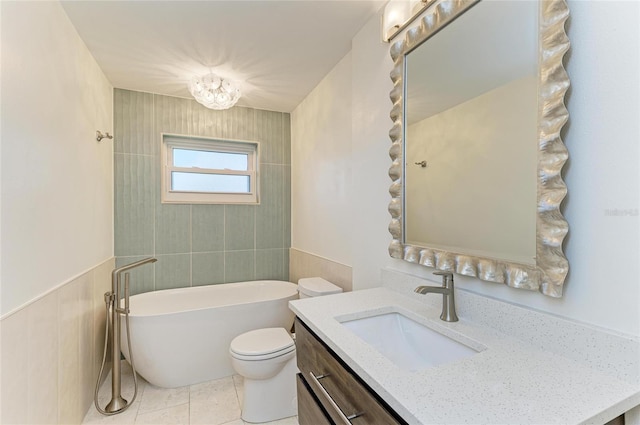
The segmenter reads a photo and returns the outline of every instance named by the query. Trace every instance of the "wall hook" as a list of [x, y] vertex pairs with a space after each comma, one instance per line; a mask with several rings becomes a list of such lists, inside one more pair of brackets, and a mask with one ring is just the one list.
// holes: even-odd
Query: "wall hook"
[[426, 168], [427, 167], [427, 163], [426, 160], [422, 160], [424, 161], [416, 162], [415, 161], [415, 165], [418, 165], [422, 167], [422, 168]]
[[112, 139], [113, 139], [113, 135], [110, 135], [109, 132], [106, 132], [106, 134], [102, 134], [99, 130], [97, 131], [96, 132], [96, 139], [99, 143], [103, 138]]

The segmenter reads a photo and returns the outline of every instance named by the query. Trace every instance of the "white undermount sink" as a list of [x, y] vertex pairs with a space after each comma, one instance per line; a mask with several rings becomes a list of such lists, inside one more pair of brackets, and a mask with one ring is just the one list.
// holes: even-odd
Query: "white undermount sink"
[[354, 320], [342, 321], [341, 324], [385, 356], [401, 369], [412, 371], [440, 365], [473, 356], [479, 352], [399, 313], [393, 312]]

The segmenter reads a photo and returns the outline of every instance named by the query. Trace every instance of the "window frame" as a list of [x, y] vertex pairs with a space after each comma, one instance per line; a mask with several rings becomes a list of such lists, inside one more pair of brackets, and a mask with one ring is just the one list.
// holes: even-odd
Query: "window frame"
[[[248, 204], [255, 205], [259, 204], [259, 164], [260, 144], [256, 141], [212, 138], [165, 133], [161, 133], [161, 204]], [[224, 175], [234, 175], [249, 176], [250, 192], [244, 193], [182, 191], [172, 190], [172, 172]], [[177, 167], [173, 165], [173, 149], [200, 150], [198, 151], [247, 154], [247, 171], [223, 169], [197, 168], [189, 168]]]

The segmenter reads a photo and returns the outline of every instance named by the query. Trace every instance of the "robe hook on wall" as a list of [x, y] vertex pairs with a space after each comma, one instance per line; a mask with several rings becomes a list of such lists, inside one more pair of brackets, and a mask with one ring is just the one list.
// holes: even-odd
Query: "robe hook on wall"
[[106, 134], [102, 134], [99, 130], [97, 131], [96, 132], [96, 139], [99, 143], [103, 138], [112, 139], [113, 139], [113, 135], [110, 135], [109, 132], [106, 132]]

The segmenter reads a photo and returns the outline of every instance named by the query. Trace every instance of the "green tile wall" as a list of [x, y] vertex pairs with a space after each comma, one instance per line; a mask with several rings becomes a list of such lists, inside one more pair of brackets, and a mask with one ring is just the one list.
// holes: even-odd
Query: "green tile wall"
[[[192, 100], [117, 89], [114, 94], [115, 255], [117, 267], [150, 256], [155, 256], [159, 261], [131, 273], [131, 292], [138, 293], [163, 289], [225, 283], [258, 279], [288, 280], [288, 250], [290, 246], [291, 173], [290, 160], [290, 115], [285, 113], [237, 107], [224, 111], [209, 110]], [[160, 151], [161, 133], [260, 141], [260, 205], [175, 205], [160, 203]]]

